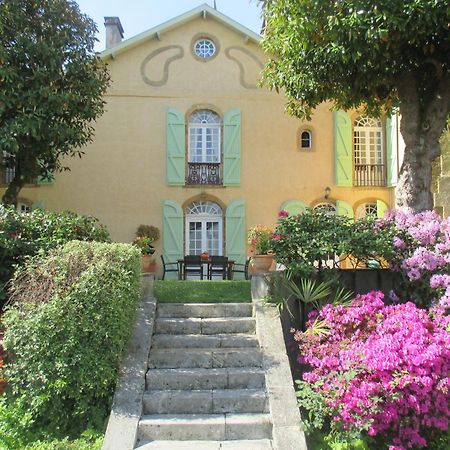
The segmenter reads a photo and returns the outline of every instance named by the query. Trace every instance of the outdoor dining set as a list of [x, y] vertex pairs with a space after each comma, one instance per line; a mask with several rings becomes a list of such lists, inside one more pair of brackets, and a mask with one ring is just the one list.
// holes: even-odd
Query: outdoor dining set
[[163, 255], [161, 256], [163, 267], [163, 281], [168, 272], [176, 272], [179, 280], [183, 280], [195, 278], [202, 280], [206, 279], [211, 280], [215, 279], [232, 280], [236, 273], [242, 273], [245, 279], [248, 279], [248, 271], [250, 258], [247, 258], [245, 264], [241, 264], [225, 256], [213, 255], [206, 257], [199, 255], [185, 255], [184, 258], [179, 259], [175, 262], [166, 261]]

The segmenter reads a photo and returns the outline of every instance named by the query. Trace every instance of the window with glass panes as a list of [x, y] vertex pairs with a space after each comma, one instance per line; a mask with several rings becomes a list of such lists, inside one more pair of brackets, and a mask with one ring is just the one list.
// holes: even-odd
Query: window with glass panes
[[215, 112], [208, 110], [200, 110], [192, 113], [189, 119], [188, 138], [189, 145], [188, 154], [188, 162], [199, 163], [221, 163], [221, 122], [220, 118]]
[[196, 201], [187, 207], [186, 212], [186, 247], [185, 245], [186, 254], [193, 255], [199, 255], [203, 252], [207, 252], [211, 255], [222, 255], [223, 241], [223, 219], [221, 207], [214, 202], [206, 201]]
[[355, 120], [354, 127], [354, 157], [355, 165], [379, 165], [383, 164], [383, 151], [382, 128], [381, 120], [367, 117], [360, 117]]

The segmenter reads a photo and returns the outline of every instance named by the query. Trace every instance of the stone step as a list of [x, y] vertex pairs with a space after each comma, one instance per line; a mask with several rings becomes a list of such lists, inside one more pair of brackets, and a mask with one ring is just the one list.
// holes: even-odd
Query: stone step
[[161, 415], [144, 415], [139, 422], [138, 435], [139, 442], [147, 442], [155, 440], [180, 440], [184, 441], [197, 440], [213, 440], [213, 441], [253, 439], [270, 439], [272, 428], [269, 414], [196, 414], [192, 415], [188, 414], [184, 414], [172, 415], [165, 414]]
[[243, 440], [221, 441], [153, 441], [137, 448], [137, 450], [197, 450], [273, 450], [272, 442], [268, 439], [263, 439], [259, 440]]
[[148, 369], [146, 376], [146, 389], [163, 390], [161, 389], [178, 390], [201, 389], [257, 389], [265, 387], [265, 374], [263, 370], [258, 368], [216, 368], [212, 369], [198, 368], [179, 368], [175, 369]]
[[218, 318], [160, 318], [155, 321], [155, 334], [173, 334], [177, 335], [186, 334], [203, 334], [207, 335], [216, 334], [251, 333], [255, 333], [255, 320], [250, 317], [233, 317], [227, 318], [222, 317]]
[[217, 303], [193, 304], [175, 303], [159, 303], [157, 309], [157, 318], [208, 318], [231, 317], [251, 317], [253, 312], [253, 308], [251, 303]]
[[143, 402], [144, 414], [207, 414], [230, 413], [255, 413], [268, 412], [267, 406], [267, 396], [265, 391], [260, 389], [221, 389], [217, 390], [158, 390], [146, 391], [144, 395]]
[[148, 364], [149, 368], [212, 368], [235, 367], [262, 367], [262, 354], [259, 348], [233, 348], [223, 349], [220, 348], [216, 349], [151, 349]]
[[258, 340], [255, 335], [241, 334], [229, 334], [207, 335], [188, 334], [184, 335], [164, 334], [154, 334], [152, 340], [152, 348], [226, 348], [259, 347]]

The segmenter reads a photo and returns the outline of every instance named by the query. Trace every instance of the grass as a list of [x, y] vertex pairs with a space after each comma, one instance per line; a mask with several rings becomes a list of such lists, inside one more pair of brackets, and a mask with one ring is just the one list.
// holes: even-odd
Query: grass
[[165, 280], [158, 280], [154, 282], [154, 295], [160, 303], [175, 303], [179, 302], [188, 303], [200, 303], [207, 302], [214, 303], [237, 302], [251, 302], [251, 296], [250, 281], [243, 280], [223, 281], [203, 281], [197, 280], [193, 281]]

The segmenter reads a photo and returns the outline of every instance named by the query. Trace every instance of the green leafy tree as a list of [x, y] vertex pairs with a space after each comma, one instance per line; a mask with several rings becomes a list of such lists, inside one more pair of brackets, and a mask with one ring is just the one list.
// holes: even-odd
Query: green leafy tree
[[0, 0], [0, 169], [11, 169], [14, 175], [5, 192], [2, 199], [5, 204], [16, 204], [18, 193], [26, 183], [37, 178], [50, 179], [55, 171], [68, 169], [62, 161], [63, 157], [82, 156], [82, 147], [92, 140], [94, 120], [103, 113], [104, 105], [103, 96], [109, 84], [109, 76], [105, 66], [94, 51], [96, 24], [80, 11], [75, 1], [69, 0]]
[[309, 118], [313, 109], [323, 102], [332, 101], [337, 109], [363, 108], [371, 116], [378, 116], [391, 112], [393, 107], [398, 107], [402, 118], [401, 131], [406, 147], [396, 192], [397, 207], [414, 211], [432, 209], [431, 178], [432, 162], [440, 153], [439, 140], [450, 112], [450, 7], [447, 0], [267, 0], [264, 4], [265, 30], [264, 49], [273, 55], [265, 68], [264, 81], [270, 87], [284, 90], [288, 97], [287, 111], [301, 118]]

